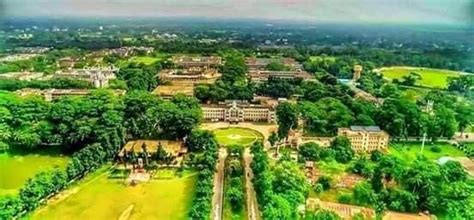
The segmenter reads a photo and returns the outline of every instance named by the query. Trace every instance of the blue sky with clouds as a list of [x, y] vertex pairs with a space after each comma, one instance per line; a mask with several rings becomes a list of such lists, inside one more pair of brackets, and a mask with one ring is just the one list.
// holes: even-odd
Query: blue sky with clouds
[[315, 22], [375, 22], [416, 23], [436, 23], [459, 24], [470, 22], [474, 13], [474, 0], [0, 0], [3, 14], [7, 16], [48, 16], [52, 17], [73, 16], [132, 16], [155, 17], [175, 17], [189, 16], [219, 18], [252, 18], [296, 20]]

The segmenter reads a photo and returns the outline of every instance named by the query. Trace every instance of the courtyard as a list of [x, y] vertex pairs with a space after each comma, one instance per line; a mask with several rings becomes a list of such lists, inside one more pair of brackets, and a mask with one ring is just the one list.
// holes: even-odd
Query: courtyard
[[222, 128], [214, 130], [213, 131], [219, 144], [226, 146], [235, 145], [239, 145], [248, 146], [255, 142], [255, 141], [262, 140], [263, 138], [262, 134], [254, 130], [245, 128], [237, 127], [230, 127], [228, 128]]
[[[437, 143], [433, 144], [425, 144], [423, 151], [423, 156], [424, 156], [431, 160], [437, 160], [442, 157], [463, 157], [466, 155], [462, 151], [458, 149], [454, 146], [448, 143]], [[410, 143], [404, 143], [391, 144], [389, 148], [389, 153], [400, 158], [404, 160], [412, 161], [416, 159], [417, 155], [420, 155], [421, 151], [421, 143], [415, 142]]]
[[134, 186], [129, 186], [125, 185], [123, 179], [110, 177], [109, 167], [105, 167], [89, 175], [86, 179], [71, 187], [56, 198], [49, 201], [48, 205], [40, 209], [31, 216], [31, 219], [116, 219], [124, 220], [131, 219], [187, 219], [194, 195], [195, 188], [195, 184], [197, 177], [196, 173], [191, 171], [185, 171], [179, 174], [172, 169], [159, 170], [153, 179], [145, 183], [140, 183]]

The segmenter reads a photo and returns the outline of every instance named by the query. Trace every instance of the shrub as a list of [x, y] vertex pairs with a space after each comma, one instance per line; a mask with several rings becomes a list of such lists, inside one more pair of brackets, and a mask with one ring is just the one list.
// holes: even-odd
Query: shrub
[[441, 148], [440, 147], [435, 145], [435, 146], [430, 147], [430, 150], [433, 152], [437, 153], [441, 152]]

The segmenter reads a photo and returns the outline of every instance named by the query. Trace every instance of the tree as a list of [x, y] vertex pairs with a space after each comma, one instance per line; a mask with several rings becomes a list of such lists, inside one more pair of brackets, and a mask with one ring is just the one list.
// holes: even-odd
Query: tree
[[347, 137], [341, 136], [337, 136], [331, 143], [330, 147], [335, 153], [335, 160], [341, 163], [346, 163], [350, 161], [353, 157], [355, 153], [354, 150], [352, 150], [350, 142]]
[[299, 148], [298, 152], [301, 158], [302, 158], [306, 161], [316, 161], [320, 160], [321, 147], [317, 144], [313, 142], [309, 142], [309, 143], [302, 144]]
[[461, 102], [456, 105], [455, 112], [455, 116], [456, 120], [458, 123], [459, 130], [461, 133], [462, 136], [465, 130], [469, 125], [474, 124], [474, 106], [470, 103], [465, 102]]
[[194, 129], [187, 138], [186, 140], [186, 144], [190, 152], [200, 152], [208, 150], [216, 150], [218, 146], [218, 144], [213, 133], [207, 130], [202, 130]]
[[452, 91], [456, 91], [461, 93], [465, 96], [468, 92], [473, 90], [474, 86], [474, 76], [470, 75], [463, 75], [457, 78], [450, 78], [448, 84], [448, 90]]
[[296, 129], [298, 124], [298, 113], [297, 109], [295, 105], [288, 102], [284, 102], [280, 104], [279, 104], [277, 108], [276, 113], [278, 120], [278, 137], [286, 139], [291, 128], [292, 129]]
[[317, 181], [317, 183], [322, 185], [323, 189], [326, 190], [330, 189], [331, 185], [331, 178], [328, 176], [320, 176]]
[[450, 183], [458, 181], [462, 181], [466, 180], [467, 176], [467, 174], [463, 167], [458, 161], [454, 161], [450, 160], [441, 166], [441, 172], [446, 182], [450, 182]]
[[375, 203], [376, 199], [376, 194], [369, 183], [365, 181], [363, 182], [358, 182], [354, 188], [353, 195], [354, 200], [357, 205], [363, 205], [361, 206], [367, 205], [371, 205]]
[[275, 146], [275, 145], [279, 138], [278, 137], [277, 133], [276, 133], [273, 131], [272, 131], [268, 139], [269, 142], [272, 147]]

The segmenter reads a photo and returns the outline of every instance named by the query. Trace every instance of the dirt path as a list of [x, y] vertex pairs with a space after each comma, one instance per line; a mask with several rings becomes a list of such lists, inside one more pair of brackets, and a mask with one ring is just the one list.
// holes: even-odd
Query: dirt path
[[224, 171], [225, 165], [225, 161], [227, 156], [227, 152], [225, 148], [220, 148], [219, 151], [219, 156], [217, 164], [217, 170], [214, 177], [214, 192], [212, 202], [212, 204], [211, 219], [216, 220], [222, 220], [223, 202], [223, 195], [224, 183], [225, 169]]
[[250, 166], [252, 160], [252, 156], [249, 148], [245, 148], [243, 158], [244, 156], [244, 167], [246, 178], [245, 177], [246, 183], [246, 196], [247, 200], [248, 218], [250, 220], [260, 220], [261, 218], [260, 212], [259, 212], [257, 200], [255, 191], [254, 190], [252, 182], [253, 177], [253, 173]]

